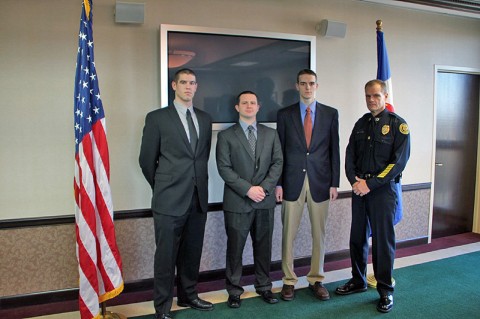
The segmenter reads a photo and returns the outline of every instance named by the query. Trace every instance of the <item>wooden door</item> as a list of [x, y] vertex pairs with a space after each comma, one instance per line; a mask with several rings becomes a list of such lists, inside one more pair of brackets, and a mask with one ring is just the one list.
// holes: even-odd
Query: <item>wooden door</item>
[[472, 231], [475, 195], [478, 138], [479, 118], [479, 75], [457, 73], [437, 72], [437, 110], [435, 174], [432, 234], [432, 239]]

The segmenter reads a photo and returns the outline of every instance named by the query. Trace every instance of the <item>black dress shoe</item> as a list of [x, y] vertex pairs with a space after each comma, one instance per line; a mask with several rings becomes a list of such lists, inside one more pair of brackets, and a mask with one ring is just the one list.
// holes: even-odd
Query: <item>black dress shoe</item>
[[376, 308], [377, 308], [378, 311], [383, 313], [387, 313], [391, 311], [393, 307], [393, 295], [391, 294], [387, 294], [381, 296]]
[[336, 288], [335, 293], [341, 295], [348, 295], [354, 293], [358, 293], [367, 291], [367, 287], [362, 285], [354, 284], [352, 280], [350, 280], [345, 284]]
[[233, 308], [239, 308], [241, 305], [241, 300], [239, 295], [229, 295], [227, 302], [228, 307]]
[[189, 307], [193, 309], [204, 311], [210, 311], [214, 308], [213, 304], [207, 301], [206, 301], [199, 298], [189, 301], [177, 301], [177, 305], [181, 307]]
[[155, 319], [172, 319], [172, 318], [170, 314], [162, 314], [156, 313], [155, 315]]
[[267, 290], [263, 291], [256, 291], [262, 298], [264, 301], [270, 304], [273, 304], [278, 303], [278, 300], [272, 292], [271, 290]]

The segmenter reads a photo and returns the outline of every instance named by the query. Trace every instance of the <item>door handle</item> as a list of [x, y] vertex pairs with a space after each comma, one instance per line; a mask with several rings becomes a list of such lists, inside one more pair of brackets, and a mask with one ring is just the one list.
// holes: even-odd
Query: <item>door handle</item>
[[443, 163], [435, 163], [435, 166], [442, 167], [443, 165]]

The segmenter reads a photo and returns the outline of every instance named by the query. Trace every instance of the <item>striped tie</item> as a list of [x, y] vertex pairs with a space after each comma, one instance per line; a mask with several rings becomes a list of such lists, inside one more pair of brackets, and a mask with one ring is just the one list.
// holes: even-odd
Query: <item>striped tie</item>
[[255, 155], [256, 143], [256, 137], [255, 139], [254, 129], [252, 125], [251, 125], [249, 126], [248, 127], [248, 138], [249, 142], [253, 155]]

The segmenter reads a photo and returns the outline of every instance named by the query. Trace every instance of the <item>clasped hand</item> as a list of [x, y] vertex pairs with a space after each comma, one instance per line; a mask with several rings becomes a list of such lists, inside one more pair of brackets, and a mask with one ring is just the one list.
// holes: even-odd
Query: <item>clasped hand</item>
[[257, 203], [262, 201], [266, 196], [266, 195], [263, 188], [260, 186], [252, 186], [247, 193], [247, 196], [252, 200]]
[[352, 190], [355, 194], [359, 196], [363, 196], [369, 193], [370, 191], [370, 190], [366, 183], [366, 180], [356, 177], [357, 182], [355, 182], [352, 186]]

